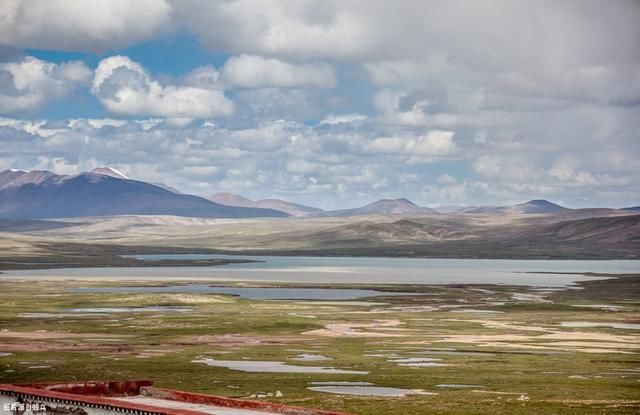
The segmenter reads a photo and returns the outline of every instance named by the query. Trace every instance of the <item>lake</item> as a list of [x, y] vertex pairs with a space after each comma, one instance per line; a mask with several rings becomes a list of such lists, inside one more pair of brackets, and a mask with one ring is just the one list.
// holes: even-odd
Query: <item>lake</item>
[[75, 290], [77, 292], [102, 293], [202, 293], [228, 295], [257, 300], [348, 300], [379, 296], [416, 295], [415, 293], [405, 292], [385, 292], [373, 290], [361, 289], [304, 288], [256, 287], [223, 287], [206, 284], [182, 284], [178, 285], [152, 286], [93, 287], [82, 287]]
[[193, 280], [275, 282], [329, 284], [341, 283], [362, 284], [500, 284], [547, 287], [568, 287], [579, 281], [595, 279], [583, 273], [640, 273], [640, 260], [614, 260], [596, 261], [574, 260], [514, 260], [458, 259], [340, 257], [270, 256], [239, 256], [180, 254], [136, 255], [137, 258], [151, 261], [165, 259], [246, 259], [263, 262], [229, 264], [220, 266], [188, 267], [127, 267], [81, 268], [7, 271], [2, 277], [9, 278], [93, 279], [170, 280]]

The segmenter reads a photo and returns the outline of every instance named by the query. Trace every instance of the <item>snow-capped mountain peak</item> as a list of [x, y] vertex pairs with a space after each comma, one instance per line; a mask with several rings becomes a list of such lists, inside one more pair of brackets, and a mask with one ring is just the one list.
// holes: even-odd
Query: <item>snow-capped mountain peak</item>
[[104, 167], [98, 167], [92, 170], [91, 173], [98, 174], [100, 174], [112, 177], [122, 179], [130, 179], [130, 178], [118, 170], [112, 167], [106, 166], [102, 166]]

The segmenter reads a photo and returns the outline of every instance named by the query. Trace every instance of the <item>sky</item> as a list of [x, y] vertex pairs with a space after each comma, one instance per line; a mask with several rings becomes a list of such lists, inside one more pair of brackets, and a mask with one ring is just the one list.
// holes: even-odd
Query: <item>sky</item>
[[640, 205], [640, 1], [548, 0], [527, 1], [505, 0], [221, 0], [3, 0], [0, 4], [0, 168], [47, 169], [62, 174], [75, 174], [108, 164], [136, 179], [164, 183], [189, 193], [207, 195], [217, 192], [235, 192], [254, 199], [275, 197], [326, 208], [358, 206], [381, 198], [406, 197], [423, 206], [512, 204], [541, 197], [571, 207]]

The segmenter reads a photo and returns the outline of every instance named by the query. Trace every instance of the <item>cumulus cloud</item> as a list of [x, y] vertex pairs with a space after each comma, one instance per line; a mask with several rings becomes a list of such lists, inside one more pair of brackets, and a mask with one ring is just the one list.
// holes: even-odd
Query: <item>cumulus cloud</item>
[[[640, 3], [635, 0], [613, 1], [605, 7], [597, 0], [519, 2], [486, 0], [468, 2], [401, 0], [391, 6], [387, 0], [162, 0], [73, 2], [69, 1], [4, 1], [0, 6], [0, 45], [0, 61], [23, 66], [0, 70], [0, 113], [32, 111], [50, 100], [62, 98], [86, 81], [88, 69], [82, 64], [35, 64], [33, 71], [16, 48], [46, 48], [93, 52], [125, 47], [179, 28], [197, 37], [203, 47], [220, 56], [232, 56], [221, 66], [203, 65], [183, 74], [153, 75], [139, 63], [120, 55], [102, 60], [94, 75], [91, 91], [116, 121], [78, 120], [68, 123], [0, 120], [3, 167], [15, 159], [29, 167], [37, 164], [36, 151], [52, 166], [68, 169], [120, 160], [124, 171], [154, 181], [171, 181], [166, 172], [176, 172], [173, 185], [200, 192], [217, 190], [246, 191], [250, 197], [274, 196], [260, 193], [267, 188], [282, 196], [298, 195], [311, 204], [324, 193], [329, 200], [422, 195], [428, 202], [499, 203], [541, 196], [582, 204], [635, 204], [640, 180], [635, 165], [640, 154], [640, 50], [636, 44], [640, 34]], [[128, 121], [131, 116], [152, 117], [141, 122]]]
[[453, 139], [455, 132], [435, 130], [429, 132], [425, 135], [416, 137], [386, 137], [374, 139], [370, 144], [369, 148], [375, 152], [391, 154], [403, 154], [416, 157], [444, 156], [454, 154], [456, 147]]
[[152, 77], [141, 65], [124, 56], [112, 56], [101, 61], [96, 69], [91, 90], [109, 112], [120, 115], [146, 115], [172, 118], [178, 120], [178, 124], [183, 124], [191, 118], [211, 118], [230, 115], [233, 111], [233, 103], [225, 97], [223, 92], [217, 89], [180, 85], [163, 85]]
[[79, 61], [71, 61], [59, 64], [44, 61], [28, 55], [19, 61], [0, 63], [0, 113], [16, 113], [36, 110], [48, 101], [62, 98], [72, 92], [77, 86], [87, 84], [93, 72], [83, 63]]
[[336, 115], [330, 114], [320, 121], [320, 124], [330, 125], [351, 124], [356, 123], [360, 123], [368, 120], [368, 116], [361, 114], [346, 114]]
[[211, 65], [205, 65], [197, 68], [188, 73], [184, 78], [184, 83], [189, 86], [207, 89], [223, 89], [224, 87], [220, 79], [220, 74], [218, 70]]
[[247, 125], [252, 125], [264, 121], [284, 118], [291, 120], [304, 120], [315, 119], [323, 116], [322, 98], [314, 91], [302, 88], [283, 88], [269, 87], [267, 88], [247, 89], [234, 92], [234, 100], [238, 109], [236, 115], [237, 119]]
[[63, 0], [5, 0], [0, 3], [0, 44], [10, 45], [14, 47], [98, 52], [121, 47], [150, 38], [168, 24], [171, 10], [169, 4], [163, 0], [99, 0], [85, 1]]
[[549, 170], [549, 174], [563, 182], [582, 186], [587, 185], [594, 184], [596, 180], [589, 172], [579, 169], [581, 162], [577, 157], [568, 155], [558, 158], [553, 164]]
[[474, 171], [480, 175], [500, 182], [504, 182], [523, 183], [532, 182], [532, 178], [541, 177], [540, 168], [531, 161], [522, 156], [510, 155], [482, 155], [474, 160], [471, 165]]
[[[602, 165], [571, 154], [563, 155], [552, 161], [544, 159], [544, 151], [528, 146], [526, 158], [502, 153], [495, 155], [477, 153], [474, 140], [463, 141], [450, 131], [432, 131], [420, 136], [389, 137], [379, 136], [372, 131], [327, 132], [323, 124], [309, 125], [285, 120], [265, 122], [253, 127], [230, 128], [209, 122], [191, 125], [177, 130], [157, 120], [126, 121], [118, 120], [76, 120], [65, 122], [30, 121], [0, 118], [0, 168], [45, 168], [67, 173], [74, 173], [101, 165], [113, 165], [131, 177], [149, 181], [166, 183], [183, 191], [206, 195], [218, 191], [240, 192], [251, 198], [279, 197], [329, 208], [351, 206], [378, 198], [407, 196], [418, 203], [495, 204], [519, 202], [536, 197], [544, 197], [573, 206], [588, 205], [624, 206], [638, 203], [632, 198], [640, 192], [640, 180], [634, 158], [607, 151], [601, 154]], [[475, 176], [458, 167], [461, 163], [474, 172]]]
[[[365, 8], [353, 3], [345, 7], [338, 2], [254, 0], [222, 1], [187, 0], [174, 2], [176, 17], [199, 36], [204, 44], [215, 50], [221, 49], [261, 55], [272, 55], [314, 57], [348, 56], [361, 53], [362, 43], [376, 41], [368, 36], [367, 21], [366, 17], [361, 17]], [[242, 28], [242, 36], [238, 36], [238, 28]]]
[[334, 87], [336, 83], [335, 75], [332, 67], [326, 63], [303, 64], [294, 64], [276, 59], [247, 55], [242, 55], [229, 58], [225, 63], [221, 71], [222, 78], [231, 85], [243, 88], [278, 87], [295, 87], [310, 86], [324, 88]]
[[[270, 55], [362, 59], [420, 59], [430, 55], [444, 56], [451, 60], [490, 70], [506, 63], [542, 68], [554, 65], [594, 62], [610, 57], [620, 61], [639, 54], [634, 40], [640, 37], [637, 19], [640, 7], [634, 0], [620, 1], [605, 8], [596, 0], [560, 2], [545, 0], [523, 4], [505, 1], [482, 0], [462, 3], [443, 1], [403, 0], [391, 8], [387, 0], [329, 0], [320, 2], [311, 0], [239, 0], [235, 1], [181, 0], [173, 2], [176, 15], [211, 48]], [[616, 22], [616, 30], [611, 30], [610, 22]], [[240, 27], [243, 35], [237, 36]], [[532, 55], [531, 50], [540, 52]]]

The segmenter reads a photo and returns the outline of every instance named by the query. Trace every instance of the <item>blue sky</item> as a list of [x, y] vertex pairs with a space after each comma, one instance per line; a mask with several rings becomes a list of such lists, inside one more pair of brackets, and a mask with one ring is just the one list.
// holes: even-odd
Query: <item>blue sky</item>
[[461, 4], [444, 1], [401, 0], [392, 7], [385, 1], [301, 1], [97, 0], [76, 3], [29, 0], [0, 4], [0, 144], [0, 168], [47, 169], [70, 175], [109, 164], [138, 179], [169, 184], [187, 192], [205, 195], [219, 191], [236, 192], [252, 198], [278, 197], [328, 208], [358, 205], [384, 197], [405, 197], [428, 206], [514, 203], [540, 197], [572, 206], [626, 206], [640, 203], [640, 174], [636, 166], [640, 151], [640, 50], [636, 47], [640, 32], [640, 4], [634, 1], [618, 1], [603, 8], [598, 1], [546, 1], [523, 3], [482, 0]]

